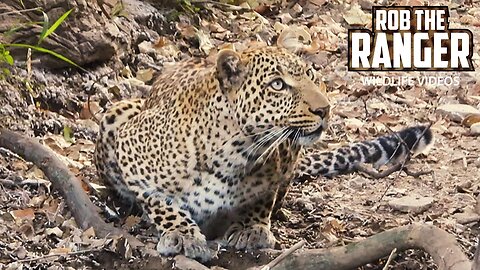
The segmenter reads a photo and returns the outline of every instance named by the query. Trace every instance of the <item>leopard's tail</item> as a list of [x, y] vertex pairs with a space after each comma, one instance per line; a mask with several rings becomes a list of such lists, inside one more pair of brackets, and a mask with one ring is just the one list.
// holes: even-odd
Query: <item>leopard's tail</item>
[[432, 132], [428, 126], [414, 126], [406, 129], [370, 140], [365, 141], [342, 147], [333, 151], [323, 151], [315, 149], [305, 149], [305, 154], [298, 161], [296, 165], [296, 176], [301, 178], [307, 176], [313, 177], [322, 176], [333, 176], [352, 172], [357, 164], [371, 164], [376, 168], [388, 164], [395, 164], [401, 162], [407, 157], [407, 153], [411, 151], [413, 157], [421, 153], [428, 153], [434, 142], [434, 138]]

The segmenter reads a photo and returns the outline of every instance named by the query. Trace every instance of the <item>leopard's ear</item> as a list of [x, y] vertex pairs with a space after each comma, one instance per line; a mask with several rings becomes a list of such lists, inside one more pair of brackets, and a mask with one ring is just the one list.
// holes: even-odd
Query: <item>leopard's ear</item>
[[240, 55], [234, 51], [230, 49], [224, 49], [219, 52], [217, 56], [216, 64], [217, 74], [217, 78], [219, 82], [222, 89], [227, 90], [237, 88], [241, 85], [245, 78], [246, 71], [245, 64], [241, 60]]

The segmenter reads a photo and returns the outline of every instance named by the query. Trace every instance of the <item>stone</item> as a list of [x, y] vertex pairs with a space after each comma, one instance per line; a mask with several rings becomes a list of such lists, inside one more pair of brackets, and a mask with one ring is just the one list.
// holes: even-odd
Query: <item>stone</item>
[[474, 135], [480, 135], [480, 122], [479, 122], [477, 123], [476, 123], [472, 125], [471, 124], [470, 131], [473, 136]]
[[209, 270], [209, 268], [194, 260], [186, 257], [183, 255], [178, 255], [174, 257], [175, 264], [175, 268], [181, 270]]
[[429, 208], [434, 203], [434, 198], [430, 197], [417, 196], [411, 195], [412, 196], [407, 196], [399, 198], [395, 198], [389, 201], [388, 204], [391, 208], [402, 212], [409, 213], [415, 213], [417, 214], [423, 212]]
[[453, 215], [453, 216], [459, 224], [466, 224], [470, 223], [477, 222], [480, 220], [480, 216], [478, 214], [474, 213], [457, 213]]
[[473, 114], [480, 114], [480, 110], [472, 106], [464, 104], [445, 104], [438, 107], [437, 110], [438, 113], [453, 121], [460, 122], [462, 122], [466, 116]]

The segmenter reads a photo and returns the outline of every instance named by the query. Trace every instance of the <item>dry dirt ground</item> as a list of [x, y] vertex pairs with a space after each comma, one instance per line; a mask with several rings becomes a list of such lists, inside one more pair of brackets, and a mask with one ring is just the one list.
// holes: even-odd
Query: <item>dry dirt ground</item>
[[[451, 26], [470, 29], [474, 35], [474, 62], [477, 72], [426, 74], [431, 76], [460, 76], [460, 86], [366, 87], [361, 84], [361, 77], [370, 73], [347, 72], [346, 32], [355, 18], [361, 20], [354, 22], [369, 28], [371, 6], [375, 4], [418, 5], [417, 1], [362, 1], [355, 2], [311, 0], [278, 4], [261, 4], [256, 13], [224, 11], [208, 5], [194, 16], [180, 16], [175, 24], [175, 34], [138, 45], [138, 57], [155, 66], [181, 57], [214, 55], [216, 48], [225, 43], [235, 43], [237, 47], [244, 48], [252, 41], [273, 42], [281, 29], [295, 25], [305, 25], [304, 35], [311, 38], [317, 35], [311, 43], [320, 49], [306, 57], [317, 66], [327, 85], [334, 104], [332, 126], [320, 147], [334, 148], [349, 143], [370, 138], [416, 124], [431, 124], [437, 141], [429, 154], [416, 157], [406, 165], [414, 171], [433, 171], [417, 178], [396, 172], [382, 179], [373, 179], [357, 173], [326, 179], [322, 178], [294, 182], [283, 208], [273, 219], [273, 230], [281, 248], [289, 247], [304, 238], [308, 248], [322, 248], [341, 245], [360, 240], [384, 230], [415, 222], [433, 224], [455, 235], [463, 250], [471, 257], [475, 249], [480, 231], [480, 202], [476, 201], [480, 191], [480, 136], [470, 132], [469, 123], [439, 112], [438, 107], [447, 104], [465, 104], [480, 110], [480, 57], [479, 53], [480, 21], [480, 3], [467, 4], [462, 1], [445, 2], [431, 1], [430, 5], [446, 5], [450, 6]], [[107, 64], [91, 67], [94, 74], [110, 74], [93, 78], [73, 70], [44, 70], [37, 66], [29, 74], [21, 62], [12, 69], [12, 77], [0, 81], [0, 114], [3, 126], [35, 136], [58, 153], [81, 180], [92, 199], [103, 211], [105, 218], [136, 233], [140, 239], [153, 242], [151, 231], [140, 228], [138, 218], [119, 219], [114, 210], [117, 203], [108, 198], [96, 176], [92, 158], [98, 125], [93, 121], [92, 113], [99, 117], [103, 108], [108, 108], [110, 101], [143, 95], [151, 82], [150, 77], [154, 70], [146, 65], [140, 68], [133, 63], [116, 61], [116, 72]], [[95, 238], [93, 231], [82, 232], [76, 226], [64, 202], [39, 169], [10, 152], [0, 147], [0, 269], [147, 269], [156, 263], [113, 247], [115, 243]], [[412, 250], [397, 254], [387, 269], [436, 269], [428, 254]], [[394, 199], [404, 197], [424, 198], [432, 202], [419, 212], [405, 212], [394, 209], [389, 203]], [[385, 259], [362, 267], [362, 269], [382, 269]], [[86, 93], [96, 81], [89, 110]], [[30, 77], [31, 92], [25, 91], [25, 82], [18, 78]], [[242, 267], [223, 265], [232, 269]], [[51, 256], [47, 254], [63, 254], [63, 256]], [[413, 76], [425, 74], [409, 73]]]

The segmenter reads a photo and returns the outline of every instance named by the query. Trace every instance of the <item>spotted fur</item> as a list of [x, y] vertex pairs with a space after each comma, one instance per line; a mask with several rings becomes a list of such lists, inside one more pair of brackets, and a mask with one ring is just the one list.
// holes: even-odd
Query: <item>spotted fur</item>
[[[219, 53], [215, 64], [198, 58], [168, 66], [155, 81], [149, 97], [145, 100], [124, 101], [114, 104], [105, 114], [101, 122], [95, 158], [97, 168], [102, 179], [128, 201], [139, 201], [159, 232], [158, 252], [165, 255], [182, 254], [205, 261], [213, 256], [207, 245], [206, 239], [220, 238], [224, 245], [240, 249], [251, 249], [272, 247], [276, 241], [270, 230], [270, 217], [274, 206], [285, 194], [296, 165], [308, 161], [308, 157], [300, 158], [304, 147], [314, 143], [326, 128], [330, 113], [330, 105], [322, 84], [311, 67], [297, 56], [277, 47], [264, 47], [238, 53], [226, 49]], [[309, 164], [316, 168], [311, 159]]]

